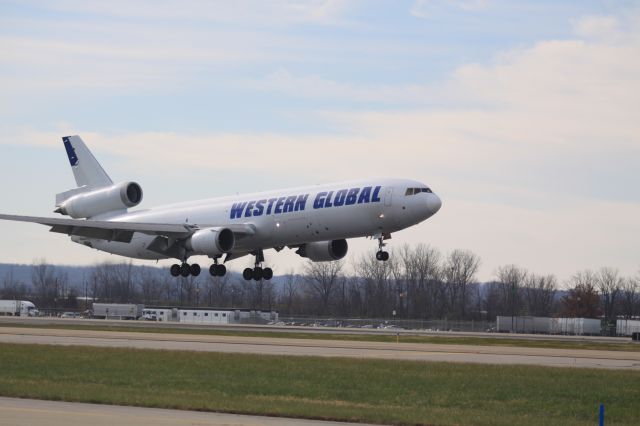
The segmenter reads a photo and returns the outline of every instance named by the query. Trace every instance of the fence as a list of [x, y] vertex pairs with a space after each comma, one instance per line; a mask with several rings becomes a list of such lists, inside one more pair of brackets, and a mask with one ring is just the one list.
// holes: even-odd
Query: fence
[[392, 329], [394, 328], [412, 330], [443, 331], [478, 332], [488, 332], [495, 331], [495, 322], [489, 321], [463, 321], [441, 320], [403, 320], [381, 319], [326, 318], [322, 319], [305, 317], [280, 317], [278, 324], [296, 326], [321, 327], [334, 327], [359, 329]]

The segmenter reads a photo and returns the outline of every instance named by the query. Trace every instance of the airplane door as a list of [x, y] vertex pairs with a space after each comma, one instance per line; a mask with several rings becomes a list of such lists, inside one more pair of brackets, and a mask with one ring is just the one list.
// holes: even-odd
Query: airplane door
[[384, 205], [388, 207], [389, 206], [391, 206], [392, 202], [393, 191], [393, 187], [388, 187], [385, 189], [384, 200]]

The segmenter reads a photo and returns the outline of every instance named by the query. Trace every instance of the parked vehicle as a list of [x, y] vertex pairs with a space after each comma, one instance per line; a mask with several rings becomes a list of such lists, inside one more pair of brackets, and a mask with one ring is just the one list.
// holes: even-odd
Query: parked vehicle
[[38, 316], [39, 312], [35, 305], [29, 301], [7, 300], [0, 300], [0, 315], [5, 316], [26, 316], [33, 317]]
[[143, 314], [144, 305], [138, 304], [117, 304], [95, 303], [93, 305], [93, 317], [98, 318], [137, 319], [141, 317]]

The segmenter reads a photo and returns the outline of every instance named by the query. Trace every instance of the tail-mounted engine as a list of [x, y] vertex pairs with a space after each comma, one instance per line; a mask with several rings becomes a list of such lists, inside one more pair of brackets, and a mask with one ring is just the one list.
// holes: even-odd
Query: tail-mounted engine
[[301, 246], [296, 252], [299, 256], [307, 258], [314, 262], [333, 261], [339, 260], [345, 257], [348, 251], [348, 243], [344, 238], [339, 240], [325, 241], [319, 242], [307, 243]]
[[132, 182], [124, 182], [110, 186], [89, 191], [77, 193], [63, 201], [58, 203], [55, 212], [75, 218], [89, 218], [106, 213], [127, 209], [139, 205], [143, 197], [143, 191], [139, 184]]

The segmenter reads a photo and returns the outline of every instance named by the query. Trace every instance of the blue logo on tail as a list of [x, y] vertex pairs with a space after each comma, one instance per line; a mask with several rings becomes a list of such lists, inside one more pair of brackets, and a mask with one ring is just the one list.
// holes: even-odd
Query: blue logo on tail
[[72, 167], [77, 165], [79, 161], [74, 148], [71, 143], [69, 139], [69, 137], [63, 137], [63, 141], [69, 160]]

